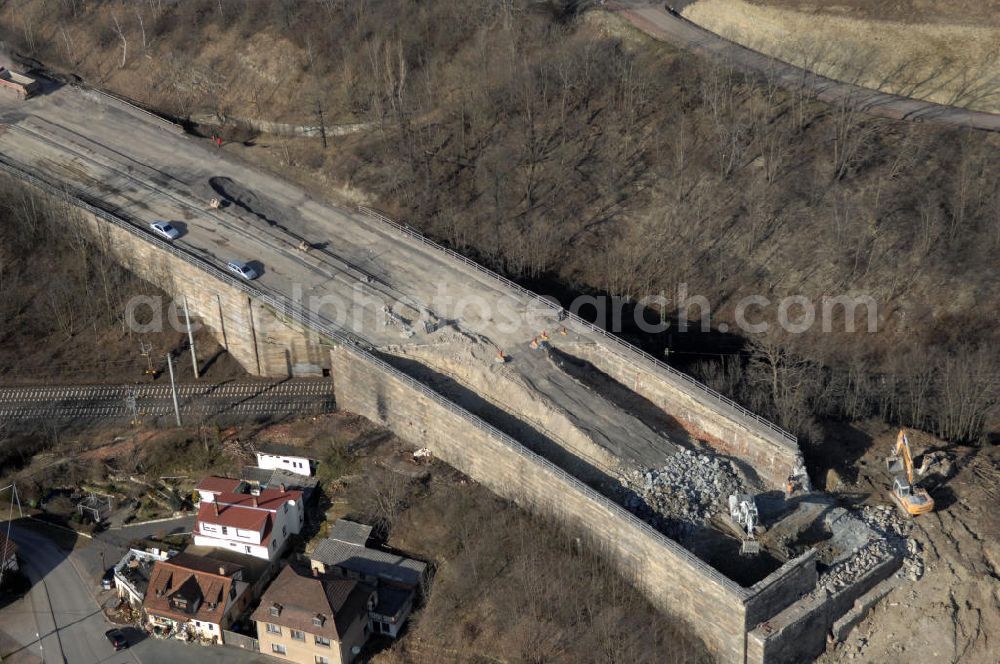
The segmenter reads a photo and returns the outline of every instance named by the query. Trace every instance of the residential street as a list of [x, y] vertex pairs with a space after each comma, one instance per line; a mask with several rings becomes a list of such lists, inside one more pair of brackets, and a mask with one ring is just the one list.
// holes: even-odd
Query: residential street
[[173, 664], [179, 662], [260, 663], [275, 662], [272, 658], [225, 647], [204, 647], [173, 641], [156, 640], [135, 629], [126, 630], [131, 647], [116, 654], [104, 635], [113, 625], [105, 619], [98, 602], [110, 599], [112, 593], [101, 593], [96, 578], [90, 578], [100, 565], [98, 553], [102, 547], [109, 567], [125, 549], [119, 543], [164, 529], [168, 531], [190, 528], [191, 518], [176, 521], [105, 532], [110, 538], [81, 543], [71, 555], [36, 529], [14, 526], [12, 536], [19, 546], [23, 569], [32, 583], [32, 589], [25, 598], [0, 609], [0, 655], [5, 663], [51, 663], [84, 664], [141, 662], [145, 664]]

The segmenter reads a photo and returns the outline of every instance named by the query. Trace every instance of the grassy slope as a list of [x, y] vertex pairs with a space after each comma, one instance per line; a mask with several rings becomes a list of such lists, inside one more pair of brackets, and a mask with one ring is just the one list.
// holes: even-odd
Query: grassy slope
[[934, 3], [942, 9], [938, 11], [921, 3], [878, 3], [858, 1], [820, 8], [805, 3], [784, 1], [751, 3], [740, 0], [700, 0], [683, 11], [685, 16], [706, 28], [742, 44], [831, 77], [918, 98], [992, 112], [1000, 112], [1000, 27], [998, 16], [986, 6], [993, 3], [968, 3], [954, 8], [951, 3]]

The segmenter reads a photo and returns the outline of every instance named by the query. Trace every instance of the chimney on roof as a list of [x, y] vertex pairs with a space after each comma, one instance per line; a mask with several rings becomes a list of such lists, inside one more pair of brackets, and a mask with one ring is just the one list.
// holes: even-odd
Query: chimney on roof
[[253, 507], [258, 507], [258, 499], [256, 495], [255, 494], [252, 498], [252, 501]]
[[221, 564], [218, 568], [219, 575], [221, 576], [225, 576], [226, 574], [226, 568], [222, 565]]
[[217, 501], [213, 501], [214, 512], [217, 517], [219, 514], [219, 505]]
[[282, 483], [278, 486], [280, 486], [280, 491], [281, 493], [285, 493], [286, 491], [286, 487], [284, 483]]
[[318, 577], [319, 575], [319, 571], [317, 567], [311, 565], [311, 569], [313, 577]]

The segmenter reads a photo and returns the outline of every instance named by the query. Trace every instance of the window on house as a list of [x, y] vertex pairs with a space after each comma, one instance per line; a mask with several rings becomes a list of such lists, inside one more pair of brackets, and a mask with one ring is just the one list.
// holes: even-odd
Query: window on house
[[305, 636], [304, 632], [294, 629], [290, 629], [290, 633], [292, 640], [305, 641]]
[[319, 646], [329, 647], [331, 643], [330, 639], [319, 636], [315, 636], [315, 644]]
[[313, 624], [316, 626], [322, 626], [324, 621], [323, 617], [320, 615], [316, 615], [313, 619]]
[[245, 547], [245, 552], [249, 554], [250, 554], [252, 550], [251, 548], [252, 547], [248, 545], [246, 546]]
[[286, 654], [286, 649], [284, 645], [280, 644], [272, 644], [272, 652], [277, 654], [284, 655]]
[[330, 664], [330, 660], [327, 657], [323, 656], [316, 655], [315, 658], [315, 664]]
[[280, 607], [276, 606], [271, 606], [269, 609], [271, 615], [275, 617], [279, 616], [280, 612]]
[[208, 624], [208, 630], [210, 631], [214, 631], [214, 624]]
[[266, 631], [272, 634], [281, 635], [281, 628], [278, 626], [267, 622], [266, 627]]
[[221, 532], [223, 535], [227, 535], [228, 533], [228, 529], [226, 526], [222, 526], [221, 528]]

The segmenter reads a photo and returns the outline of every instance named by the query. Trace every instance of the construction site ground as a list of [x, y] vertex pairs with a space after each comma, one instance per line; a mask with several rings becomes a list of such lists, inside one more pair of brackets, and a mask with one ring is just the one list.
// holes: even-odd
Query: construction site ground
[[[917, 544], [924, 571], [919, 580], [892, 577], [887, 583], [890, 590], [842, 644], [829, 648], [818, 662], [832, 664], [849, 661], [896, 664], [915, 662], [962, 662], [986, 664], [997, 661], [995, 641], [1000, 633], [1000, 579], [997, 572], [1000, 561], [1000, 515], [996, 508], [1000, 494], [1000, 451], [994, 446], [967, 448], [946, 447], [928, 436], [910, 434], [918, 460], [926, 450], [943, 449], [952, 462], [948, 477], [932, 479], [928, 485], [937, 507], [933, 513], [913, 518], [910, 536]], [[857, 441], [820, 454], [812, 469], [819, 475], [826, 475], [834, 495], [846, 502], [867, 505], [891, 505], [884, 465], [885, 456], [891, 448], [897, 431], [877, 424], [852, 426]]]

